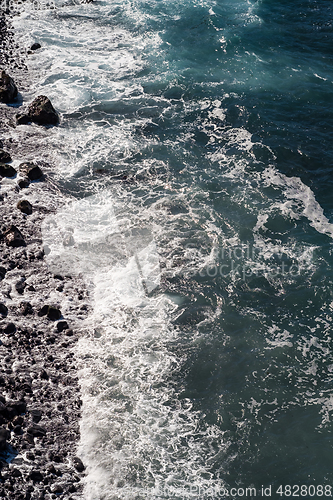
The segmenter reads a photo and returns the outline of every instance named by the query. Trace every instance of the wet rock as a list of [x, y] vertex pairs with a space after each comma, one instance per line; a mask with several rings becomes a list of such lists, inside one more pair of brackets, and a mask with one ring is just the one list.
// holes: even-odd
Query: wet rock
[[45, 305], [39, 310], [38, 315], [40, 317], [47, 315], [49, 308], [49, 306], [47, 305]]
[[4, 451], [6, 449], [7, 441], [8, 440], [10, 439], [10, 432], [6, 429], [2, 427], [0, 427], [0, 451]]
[[24, 175], [31, 181], [38, 180], [42, 178], [43, 178], [43, 173], [39, 166], [38, 166], [32, 162], [26, 162], [19, 165], [19, 171]]
[[16, 327], [14, 323], [8, 323], [4, 329], [5, 330], [3, 330], [5, 334], [9, 334], [9, 335], [16, 332]]
[[59, 117], [52, 104], [48, 97], [42, 95], [35, 98], [33, 102], [29, 105], [27, 113], [20, 113], [16, 115], [16, 120], [18, 124], [26, 124], [30, 122], [33, 122], [40, 125], [49, 125], [47, 124], [56, 125], [59, 121]]
[[0, 176], [10, 178], [15, 176], [17, 172], [16, 171], [11, 165], [8, 165], [4, 163], [0, 163]]
[[0, 266], [0, 278], [1, 280], [4, 279], [5, 275], [7, 271], [4, 267]]
[[57, 330], [59, 333], [67, 329], [68, 329], [68, 325], [66, 321], [59, 321], [57, 324]]
[[15, 284], [15, 288], [16, 290], [19, 294], [23, 294], [26, 286], [25, 279], [23, 278]]
[[52, 493], [59, 494], [63, 493], [64, 490], [63, 489], [62, 485], [58, 483], [59, 484], [53, 484], [50, 489]]
[[50, 320], [55, 321], [61, 318], [61, 312], [58, 308], [51, 306], [50, 305], [48, 311], [47, 316]]
[[39, 43], [35, 43], [31, 46], [30, 50], [34, 51], [39, 49], [40, 47], [41, 49], [41, 45]]
[[8, 313], [8, 308], [4, 305], [6, 304], [0, 303], [0, 314], [4, 317], [6, 317]]
[[41, 482], [43, 480], [43, 476], [41, 472], [38, 470], [34, 469], [30, 471], [29, 475], [29, 479], [30, 479], [34, 482]]
[[2, 149], [0, 149], [0, 162], [5, 164], [11, 162], [12, 160], [10, 154]]
[[36, 424], [31, 425], [33, 426], [28, 427], [27, 432], [29, 434], [34, 437], [42, 437], [46, 436], [46, 429], [43, 427]]
[[4, 231], [5, 243], [6, 241], [7, 246], [16, 247], [22, 246], [26, 246], [26, 244], [23, 237], [21, 233], [17, 227], [13, 225], [12, 224], [9, 228]]
[[83, 463], [79, 457], [74, 457], [73, 460], [73, 464], [75, 468], [78, 472], [83, 472], [85, 469], [85, 467]]
[[15, 427], [17, 425], [22, 426], [23, 422], [24, 422], [24, 418], [21, 416], [18, 416], [14, 417], [14, 418], [12, 422]]
[[26, 412], [26, 408], [27, 408], [25, 401], [21, 400], [22, 401], [12, 401], [7, 403], [7, 407], [8, 411], [12, 411], [14, 414], [12, 418], [13, 418], [17, 415], [21, 415], [21, 414]]
[[46, 470], [48, 473], [56, 475], [57, 474], [57, 470], [55, 468], [54, 464], [52, 463], [52, 458], [49, 457], [50, 453], [48, 453], [47, 456], [48, 460], [50, 460], [51, 462], [46, 466]]
[[17, 97], [18, 91], [13, 79], [3, 70], [1, 73], [0, 82], [0, 102], [7, 103], [11, 102]]
[[33, 314], [33, 310], [32, 306], [30, 302], [28, 302], [24, 301], [20, 303], [20, 311], [23, 316], [26, 316], [30, 314]]
[[0, 401], [0, 414], [2, 418], [4, 424], [8, 419], [8, 411], [6, 406], [5, 401]]
[[31, 215], [32, 213], [32, 206], [29, 201], [25, 200], [21, 200], [17, 203], [17, 207], [19, 210], [27, 215]]
[[32, 419], [34, 423], [38, 423], [41, 420], [42, 416], [42, 411], [37, 409], [32, 409], [30, 412]]
[[14, 425], [13, 432], [17, 435], [23, 434], [22, 433], [22, 427], [20, 425], [16, 425], [15, 427]]
[[47, 315], [48, 319], [55, 321], [61, 318], [61, 310], [53, 306], [45, 305], [39, 310], [38, 315], [39, 317]]
[[40, 374], [40, 379], [44, 380], [48, 380], [49, 378], [49, 376], [45, 369], [42, 369], [41, 373]]
[[17, 477], [15, 478], [22, 477], [22, 474], [20, 470], [14, 467], [13, 466], [10, 470], [10, 473], [11, 477]]
[[22, 178], [20, 178], [17, 183], [21, 190], [22, 189], [27, 188], [30, 184], [30, 182], [28, 178], [26, 177]]

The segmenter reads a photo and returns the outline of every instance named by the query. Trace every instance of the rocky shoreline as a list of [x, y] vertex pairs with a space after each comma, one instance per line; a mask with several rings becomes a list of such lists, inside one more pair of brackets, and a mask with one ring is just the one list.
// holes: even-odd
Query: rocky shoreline
[[[88, 300], [84, 285], [78, 277], [55, 275], [50, 272], [44, 258], [41, 226], [45, 215], [55, 212], [63, 201], [59, 191], [49, 179], [52, 167], [36, 160], [34, 164], [18, 156], [12, 144], [6, 123], [14, 123], [17, 109], [0, 103], [1, 115], [0, 138], [6, 136], [0, 143], [0, 211], [1, 215], [0, 242], [1, 261], [0, 270], [0, 498], [23, 500], [64, 498], [69, 500], [82, 498], [82, 479], [84, 475], [84, 466], [77, 453], [81, 407], [80, 389], [77, 376], [77, 367], [73, 348], [78, 338], [82, 322], [88, 314]], [[8, 32], [4, 16], [0, 28], [3, 48]], [[1, 58], [2, 69], [8, 70], [9, 56]], [[17, 169], [12, 166], [12, 160], [20, 165]]]

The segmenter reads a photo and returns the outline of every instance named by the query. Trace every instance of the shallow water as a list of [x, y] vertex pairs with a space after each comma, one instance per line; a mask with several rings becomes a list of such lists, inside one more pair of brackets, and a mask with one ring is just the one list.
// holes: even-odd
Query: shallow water
[[[331, 352], [332, 292], [332, 136], [333, 126], [332, 5], [325, 1], [159, 1], [98, 2], [90, 4], [56, 2], [56, 9], [25, 10], [13, 22], [26, 47], [38, 40], [43, 47], [30, 57], [29, 67], [34, 85], [23, 97], [27, 102], [40, 93], [49, 96], [62, 117], [59, 128], [18, 127], [15, 132], [34, 158], [36, 137], [42, 146], [37, 155], [54, 166], [54, 180], [68, 197], [68, 205], [45, 223], [44, 238], [50, 248], [49, 264], [64, 272], [84, 272], [94, 309], [78, 347], [82, 369], [80, 375], [84, 400], [80, 452], [88, 468], [85, 499], [178, 498], [225, 498], [230, 488], [256, 487], [258, 492], [271, 486], [273, 499], [280, 485], [315, 485], [315, 494], [322, 497], [320, 487], [333, 483], [331, 430], [333, 357]], [[75, 246], [62, 245], [71, 234]], [[313, 490], [303, 490], [310, 498]]]

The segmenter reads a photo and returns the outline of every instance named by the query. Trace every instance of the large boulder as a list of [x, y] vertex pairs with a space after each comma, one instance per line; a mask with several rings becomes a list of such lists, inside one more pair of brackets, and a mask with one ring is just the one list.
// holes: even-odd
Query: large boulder
[[30, 122], [33, 122], [40, 125], [54, 125], [58, 124], [59, 120], [59, 116], [48, 97], [42, 95], [35, 98], [29, 106], [27, 113], [20, 113], [16, 115], [16, 120], [18, 124], [26, 124]]
[[3, 70], [1, 73], [0, 82], [0, 102], [7, 103], [12, 102], [17, 96], [17, 92], [18, 94], [17, 88], [12, 78]]

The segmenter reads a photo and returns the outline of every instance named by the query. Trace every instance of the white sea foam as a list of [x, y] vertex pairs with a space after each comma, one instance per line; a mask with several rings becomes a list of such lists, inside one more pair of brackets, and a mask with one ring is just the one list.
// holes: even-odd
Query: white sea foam
[[[30, 148], [29, 159], [46, 159], [54, 166], [53, 175], [74, 185], [82, 177], [85, 188], [100, 191], [96, 195], [77, 200], [72, 199], [55, 214], [45, 219], [43, 233], [47, 261], [54, 272], [84, 274], [94, 308], [78, 347], [83, 404], [80, 452], [87, 466], [85, 497], [89, 500], [123, 498], [198, 498], [198, 491], [222, 486], [211, 466], [224, 467], [228, 440], [217, 426], [208, 423], [189, 398], [181, 399], [182, 382], [176, 380], [186, 357], [180, 347], [184, 341], [184, 332], [171, 321], [182, 314], [182, 304], [190, 293], [184, 270], [197, 273], [203, 268], [216, 263], [221, 246], [229, 249], [242, 245], [243, 220], [257, 253], [253, 258], [245, 256], [248, 266], [263, 265], [269, 272], [270, 260], [277, 255], [284, 255], [314, 270], [314, 244], [269, 236], [269, 225], [278, 213], [287, 223], [304, 224], [331, 238], [333, 228], [310, 188], [298, 178], [282, 175], [273, 165], [263, 170], [255, 155], [253, 137], [244, 127], [232, 128], [226, 123], [228, 94], [212, 100], [169, 100], [160, 96], [163, 79], [171, 81], [169, 68], [160, 75], [151, 61], [151, 69], [156, 72], [156, 95], [147, 93], [138, 74], [147, 70], [148, 47], [158, 48], [151, 60], [157, 62], [162, 38], [150, 29], [141, 35], [146, 22], [157, 20], [156, 2], [147, 3], [145, 14], [138, 6], [140, 2], [117, 2], [63, 7], [57, 12], [31, 13], [14, 20], [16, 29], [21, 33], [27, 46], [38, 40], [44, 46], [30, 60], [36, 86], [23, 92], [25, 103], [40, 93], [48, 95], [61, 114], [61, 124], [58, 128], [44, 129], [34, 125], [18, 127], [12, 135]], [[189, 148], [182, 148], [193, 136], [191, 127], [173, 141], [169, 137], [163, 143], [152, 136], [134, 135], [147, 124], [155, 125], [159, 118], [170, 119], [178, 112], [186, 119], [192, 113], [206, 117], [195, 125], [208, 136], [208, 146], [214, 146], [213, 153], [207, 153], [205, 167], [195, 165]], [[263, 333], [261, 341], [267, 352], [282, 352], [299, 348], [305, 358], [312, 346], [322, 348], [319, 341], [298, 340], [287, 328], [269, 326], [267, 317], [258, 310], [243, 307], [242, 314], [257, 318]], [[144, 181], [100, 189], [103, 184], [93, 175], [96, 168], [128, 170], [132, 167]], [[209, 327], [203, 338], [199, 328], [217, 321], [223, 309], [221, 297], [217, 297], [217, 308], [206, 307], [203, 321], [191, 328], [191, 341], [198, 344], [207, 342]], [[242, 25], [261, 22], [248, 1], [234, 18]], [[184, 295], [162, 292], [169, 278], [184, 287]], [[204, 7], [214, 23], [217, 3], [197, 1], [195, 6]], [[328, 422], [332, 403], [327, 393], [321, 401], [324, 421]], [[179, 1], [165, 6], [170, 19], [178, 19]], [[237, 283], [224, 280], [224, 293], [232, 300]], [[181, 175], [176, 180], [170, 171], [179, 161], [182, 165]], [[261, 403], [253, 398], [249, 404], [252, 412], [256, 413]], [[273, 161], [275, 156], [267, 146], [257, 144]], [[228, 44], [228, 29], [220, 37], [221, 44]], [[149, 173], [159, 168], [164, 171], [164, 178]], [[251, 52], [254, 64], [267, 64]], [[203, 182], [215, 182], [210, 194]], [[156, 146], [158, 155], [143, 154], [146, 147], [150, 153]], [[311, 366], [308, 376], [315, 377], [315, 365]], [[239, 420], [236, 424], [245, 429], [248, 422]], [[100, 23], [104, 18], [115, 22]], [[279, 293], [285, 293], [281, 283]], [[218, 396], [222, 406], [224, 396]]]

